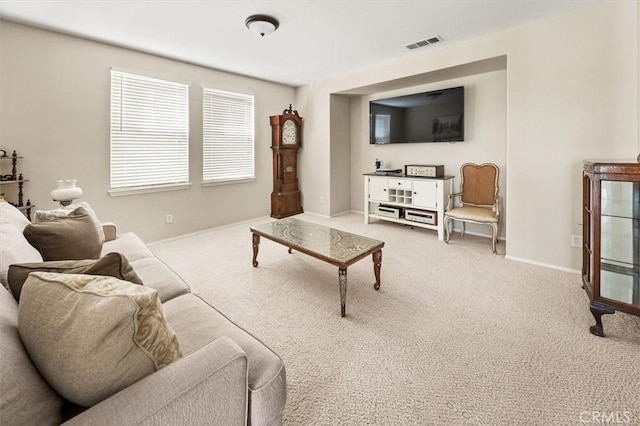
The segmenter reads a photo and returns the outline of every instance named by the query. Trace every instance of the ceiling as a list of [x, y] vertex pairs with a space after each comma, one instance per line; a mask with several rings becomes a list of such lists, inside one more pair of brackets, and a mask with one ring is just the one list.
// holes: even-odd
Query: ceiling
[[[135, 0], [0, 0], [0, 18], [36, 26], [146, 52], [208, 67], [285, 84], [295, 87], [397, 58], [439, 48], [451, 43], [565, 13], [603, 0], [306, 0], [256, 1], [234, 0]], [[281, 26], [274, 34], [262, 38], [245, 27], [246, 18], [254, 14], [267, 14], [279, 20]], [[443, 39], [436, 44], [412, 50], [406, 49], [406, 45], [438, 35]]]

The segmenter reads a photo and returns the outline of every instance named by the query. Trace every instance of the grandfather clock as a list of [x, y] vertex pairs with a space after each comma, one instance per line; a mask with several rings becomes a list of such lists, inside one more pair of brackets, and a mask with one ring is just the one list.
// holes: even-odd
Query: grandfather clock
[[282, 218], [303, 212], [301, 204], [301, 194], [298, 187], [297, 170], [297, 154], [301, 144], [302, 117], [289, 105], [289, 109], [284, 110], [282, 115], [270, 116], [270, 123], [272, 127], [273, 175], [273, 191], [271, 195], [271, 217]]

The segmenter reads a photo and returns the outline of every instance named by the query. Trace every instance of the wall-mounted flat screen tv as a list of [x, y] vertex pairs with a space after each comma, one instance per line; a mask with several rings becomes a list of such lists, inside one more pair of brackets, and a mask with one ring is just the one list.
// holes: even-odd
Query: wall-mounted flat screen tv
[[464, 141], [464, 86], [370, 101], [370, 144], [416, 143], [425, 142], [455, 142]]

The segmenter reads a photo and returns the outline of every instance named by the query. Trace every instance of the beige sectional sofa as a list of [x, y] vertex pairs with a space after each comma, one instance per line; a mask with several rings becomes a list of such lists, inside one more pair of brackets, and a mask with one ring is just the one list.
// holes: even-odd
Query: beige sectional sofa
[[125, 233], [116, 237], [114, 227], [106, 227], [102, 255], [112, 252], [123, 254], [144, 285], [156, 290], [167, 322], [177, 337], [182, 353], [182, 357], [90, 407], [80, 407], [67, 401], [42, 377], [19, 334], [19, 306], [8, 286], [9, 265], [43, 262], [43, 257], [24, 239], [23, 232], [29, 221], [9, 203], [0, 203], [0, 280], [5, 288], [0, 289], [0, 414], [0, 425], [51, 425], [63, 423], [67, 425], [119, 425], [132, 424], [155, 425], [281, 425], [286, 395], [286, 381], [284, 365], [280, 357], [259, 340], [235, 324], [192, 292], [182, 279], [154, 255], [134, 233]]

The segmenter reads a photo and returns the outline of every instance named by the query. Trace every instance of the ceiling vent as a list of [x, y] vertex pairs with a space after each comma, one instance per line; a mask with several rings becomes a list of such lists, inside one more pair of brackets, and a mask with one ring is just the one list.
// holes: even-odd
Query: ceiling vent
[[407, 49], [412, 50], [430, 45], [437, 43], [441, 41], [442, 41], [442, 37], [438, 35], [429, 38], [411, 43], [407, 45], [406, 46]]

